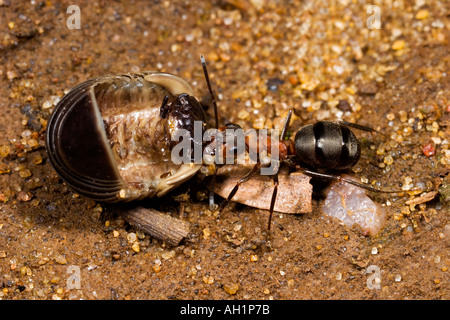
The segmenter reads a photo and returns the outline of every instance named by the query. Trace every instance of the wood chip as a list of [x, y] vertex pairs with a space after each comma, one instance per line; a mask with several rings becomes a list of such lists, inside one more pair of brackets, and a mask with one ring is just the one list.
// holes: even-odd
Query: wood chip
[[424, 193], [419, 197], [409, 200], [405, 202], [408, 205], [415, 205], [425, 203], [435, 198], [435, 197], [438, 193], [438, 191], [432, 191], [430, 192]]
[[132, 225], [153, 237], [161, 240], [172, 246], [177, 246], [188, 234], [190, 230], [190, 226], [189, 222], [175, 218], [151, 208], [137, 207], [138, 208], [121, 209], [120, 213], [123, 218]]

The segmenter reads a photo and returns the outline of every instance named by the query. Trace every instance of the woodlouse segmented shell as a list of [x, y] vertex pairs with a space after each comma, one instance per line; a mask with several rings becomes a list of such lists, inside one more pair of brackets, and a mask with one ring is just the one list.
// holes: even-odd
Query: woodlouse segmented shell
[[144, 197], [161, 196], [191, 177], [197, 172], [200, 166], [189, 163], [177, 165], [172, 162], [170, 152], [176, 142], [170, 140], [176, 130], [183, 129], [193, 132], [193, 121], [205, 121], [204, 111], [199, 103], [193, 96], [193, 91], [183, 79], [170, 74], [155, 72], [145, 72], [140, 74], [108, 76], [88, 80], [73, 88], [57, 105], [48, 123], [47, 136], [47, 149], [50, 161], [59, 175], [79, 193], [96, 200], [109, 202], [130, 200]]

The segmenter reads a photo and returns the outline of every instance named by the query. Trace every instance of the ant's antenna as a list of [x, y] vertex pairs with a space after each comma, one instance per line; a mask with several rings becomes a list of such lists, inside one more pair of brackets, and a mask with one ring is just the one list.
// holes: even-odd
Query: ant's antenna
[[280, 141], [283, 141], [285, 139], [287, 132], [291, 119], [293, 111], [293, 109], [290, 109], [286, 118], [280, 138]]
[[[218, 110], [217, 105], [211, 86], [210, 82], [206, 65], [206, 62], [204, 57], [202, 53], [200, 56], [201, 62], [203, 69], [205, 78], [208, 88], [212, 101], [214, 109], [215, 122], [215, 126], [217, 130], [219, 128], [218, 121]], [[209, 194], [209, 200], [210, 210], [214, 210], [215, 206], [214, 197], [214, 192], [212, 187]], [[215, 167], [213, 176], [211, 181], [211, 185], [214, 186], [216, 178], [217, 172], [217, 167]]]
[[206, 65], [206, 62], [204, 57], [202, 53], [200, 56], [201, 62], [203, 68], [204, 74], [209, 91], [211, 96], [214, 109], [215, 120], [215, 124], [217, 130], [218, 128], [218, 110], [217, 105], [211, 86], [210, 82]]

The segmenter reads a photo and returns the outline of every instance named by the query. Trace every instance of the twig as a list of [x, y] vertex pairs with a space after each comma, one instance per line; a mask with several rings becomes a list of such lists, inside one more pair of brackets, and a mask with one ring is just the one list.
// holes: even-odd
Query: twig
[[120, 210], [120, 215], [130, 224], [148, 234], [169, 244], [169, 245], [176, 246], [187, 236], [190, 230], [190, 226], [189, 222], [181, 220], [160, 212], [154, 209], [141, 207]]

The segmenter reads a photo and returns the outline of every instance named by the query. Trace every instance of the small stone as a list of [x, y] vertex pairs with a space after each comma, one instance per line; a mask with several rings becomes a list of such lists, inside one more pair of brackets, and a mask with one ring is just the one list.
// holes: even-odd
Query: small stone
[[130, 244], [134, 243], [135, 241], [136, 243], [137, 237], [135, 233], [128, 233], [127, 235], [127, 239]]
[[422, 149], [423, 153], [428, 157], [435, 155], [435, 147], [433, 143], [427, 143], [429, 144], [425, 144]]
[[421, 10], [420, 10], [416, 13], [415, 18], [418, 20], [423, 20], [427, 18], [428, 18], [429, 14], [429, 11], [424, 9], [423, 9]]
[[2, 174], [9, 173], [10, 171], [10, 170], [6, 164], [2, 162], [0, 164], [0, 174]]
[[167, 251], [162, 254], [161, 257], [166, 260], [170, 259], [176, 256], [174, 255], [176, 254], [174, 250], [172, 250], [168, 252]]
[[11, 150], [10, 146], [6, 145], [2, 145], [4, 146], [0, 146], [0, 157], [4, 158], [8, 156], [10, 154]]
[[112, 258], [115, 260], [119, 260], [121, 256], [119, 253], [114, 253], [113, 255], [112, 253]]
[[395, 117], [394, 113], [391, 112], [386, 115], [387, 120], [391, 121], [395, 119]]
[[204, 230], [203, 228], [203, 237], [205, 240], [209, 238], [211, 234], [211, 232], [209, 228], [205, 228]]
[[203, 282], [207, 284], [213, 284], [214, 282], [214, 277], [210, 276], [204, 276], [203, 278]]
[[238, 118], [242, 120], [243, 120], [247, 119], [249, 115], [250, 115], [248, 111], [244, 109], [242, 109], [238, 114]]
[[398, 273], [395, 277], [395, 281], [398, 282], [400, 282], [402, 279], [401, 275], [399, 274]]
[[373, 247], [371, 251], [372, 254], [375, 255], [378, 253], [378, 249], [375, 247]]
[[229, 54], [225, 53], [220, 53], [220, 58], [223, 62], [227, 62], [231, 60], [231, 56]]
[[138, 242], [134, 242], [136, 243], [133, 243], [132, 248], [135, 252], [140, 252], [140, 247]]
[[41, 156], [38, 155], [34, 157], [32, 161], [35, 165], [41, 164], [43, 160]]
[[232, 284], [228, 285], [224, 285], [223, 287], [225, 291], [231, 295], [232, 295], [236, 294], [239, 288], [239, 285], [237, 284]]
[[5, 258], [6, 256], [6, 252], [4, 251], [0, 251], [0, 258]]
[[351, 111], [351, 107], [349, 103], [347, 102], [349, 101], [343, 100], [339, 100], [337, 107], [340, 110], [345, 112], [347, 111]]
[[63, 265], [67, 264], [67, 260], [63, 255], [59, 254], [57, 254], [54, 258], [55, 262], [59, 263], [57, 264], [61, 264]]
[[392, 49], [397, 51], [400, 50], [404, 49], [405, 45], [405, 41], [403, 40], [396, 40], [392, 45]]
[[31, 176], [32, 174], [30, 170], [28, 169], [24, 169], [19, 171], [19, 176], [22, 178], [26, 178]]
[[42, 104], [42, 108], [45, 109], [47, 109], [52, 107], [52, 103], [50, 101], [46, 101]]
[[33, 138], [28, 140], [27, 141], [27, 145], [32, 148], [35, 148], [40, 146], [38, 140]]
[[389, 155], [385, 157], [384, 158], [383, 162], [388, 165], [392, 165], [393, 164], [393, 160], [392, 156]]
[[161, 271], [161, 265], [159, 264], [155, 264], [153, 267], [154, 272], [158, 273], [159, 272]]
[[60, 282], [61, 278], [57, 276], [54, 277], [49, 281], [54, 284], [58, 284]]
[[22, 191], [17, 195], [17, 198], [19, 201], [26, 202], [31, 200], [32, 199], [32, 195], [29, 193]]
[[253, 263], [254, 262], [258, 261], [258, 256], [256, 255], [251, 255], [250, 259]]

